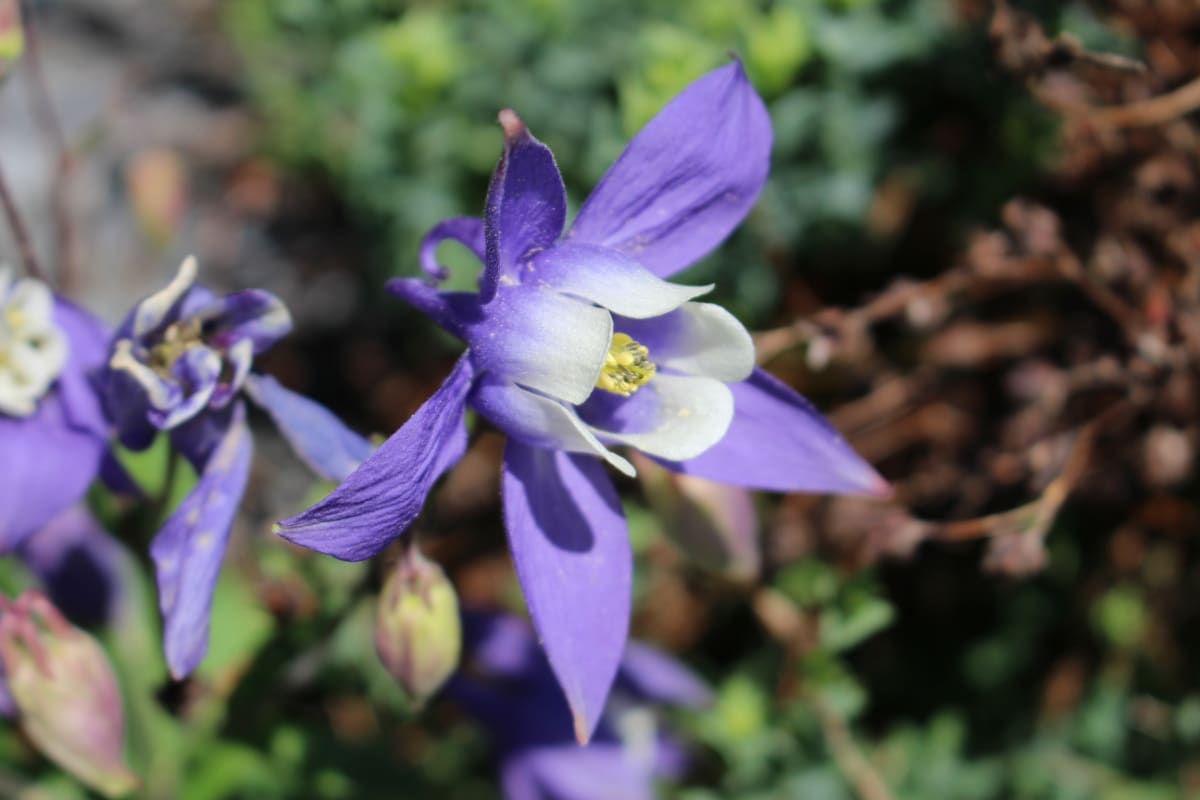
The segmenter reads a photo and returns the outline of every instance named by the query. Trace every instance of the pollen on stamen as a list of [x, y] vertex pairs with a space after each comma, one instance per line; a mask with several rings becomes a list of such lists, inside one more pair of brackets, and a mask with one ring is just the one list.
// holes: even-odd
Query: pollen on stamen
[[653, 378], [657, 369], [655, 364], [650, 361], [648, 348], [623, 333], [615, 333], [596, 384], [599, 389], [625, 397], [629, 397]]

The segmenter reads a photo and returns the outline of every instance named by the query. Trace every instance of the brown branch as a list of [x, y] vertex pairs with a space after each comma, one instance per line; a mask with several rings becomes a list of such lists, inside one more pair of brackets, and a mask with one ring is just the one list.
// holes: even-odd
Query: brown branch
[[33, 114], [44, 135], [52, 144], [56, 152], [55, 174], [50, 189], [51, 212], [55, 233], [57, 285], [64, 293], [70, 294], [78, 287], [80, 264], [77, 237], [71, 214], [69, 191], [75, 170], [76, 157], [67, 140], [62, 124], [52, 103], [41, 60], [40, 34], [34, 22], [34, 10], [26, 4], [24, 11], [25, 63], [29, 79], [30, 99]]
[[19, 254], [29, 276], [45, 282], [45, 275], [41, 268], [33, 247], [28, 230], [15, 203], [2, 169], [0, 169], [0, 202]]
[[1118, 128], [1151, 126], [1164, 123], [1200, 109], [1200, 76], [1188, 83], [1166, 94], [1152, 98], [1123, 105], [1104, 107], [1089, 107], [1082, 109], [1090, 121], [1098, 125]]
[[821, 725], [823, 735], [837, 766], [862, 800], [894, 800], [894, 796], [873, 765], [858, 746], [844, 718], [831, 706], [821, 698], [813, 696], [812, 703]]

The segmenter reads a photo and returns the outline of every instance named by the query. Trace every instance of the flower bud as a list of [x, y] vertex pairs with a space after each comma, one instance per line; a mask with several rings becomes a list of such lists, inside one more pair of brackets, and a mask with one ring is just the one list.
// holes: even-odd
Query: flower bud
[[71, 625], [41, 593], [27, 592], [12, 604], [0, 597], [0, 658], [10, 692], [26, 735], [43, 753], [88, 786], [110, 798], [126, 794], [138, 786], [138, 780], [124, 762], [124, 718], [118, 686], [107, 656], [92, 637]]
[[415, 546], [410, 546], [386, 579], [379, 601], [375, 632], [377, 652], [385, 667], [417, 703], [421, 704], [439, 689], [459, 663], [462, 640], [461, 622], [456, 593], [440, 566], [424, 558]]

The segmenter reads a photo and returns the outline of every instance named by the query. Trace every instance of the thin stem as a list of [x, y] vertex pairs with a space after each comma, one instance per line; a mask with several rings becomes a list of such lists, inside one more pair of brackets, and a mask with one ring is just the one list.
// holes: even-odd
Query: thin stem
[[28, 230], [22, 218], [11, 193], [2, 168], [0, 168], [0, 202], [19, 254], [27, 272], [33, 278], [45, 282], [46, 278], [33, 249]]
[[79, 277], [79, 257], [76, 234], [70, 213], [69, 190], [75, 167], [75, 155], [67, 140], [63, 127], [52, 103], [41, 60], [40, 34], [34, 21], [35, 13], [29, 2], [22, 4], [25, 43], [24, 60], [29, 78], [30, 98], [34, 116], [43, 133], [52, 143], [56, 151], [56, 165], [54, 178], [50, 190], [51, 211], [55, 232], [55, 240], [58, 250], [56, 258], [58, 285], [65, 294], [70, 294], [77, 288]]

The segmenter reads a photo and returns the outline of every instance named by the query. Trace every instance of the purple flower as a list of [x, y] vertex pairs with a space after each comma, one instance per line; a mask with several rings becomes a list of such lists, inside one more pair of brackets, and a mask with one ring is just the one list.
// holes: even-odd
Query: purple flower
[[[510, 436], [504, 458], [503, 495], [511, 550], [532, 618], [573, 712], [576, 737], [585, 742], [595, 728], [624, 650], [630, 616], [632, 556], [620, 502], [603, 462], [631, 475], [634, 467], [609, 447], [629, 445], [678, 471], [743, 486], [769, 490], [884, 493], [888, 487], [803, 398], [755, 366], [752, 339], [732, 314], [694, 299], [711, 288], [681, 286], [664, 280], [716, 247], [747, 214], [766, 180], [772, 136], [769, 117], [737, 61], [692, 83], [640, 132], [594, 190], [565, 236], [566, 196], [553, 156], [510, 110], [500, 113], [506, 146], [488, 192], [485, 219], [448, 219], [430, 233], [420, 253], [429, 279], [394, 279], [387, 288], [465, 340], [469, 348], [438, 392], [335, 492], [309, 510], [280, 524], [280, 534], [298, 544], [351, 561], [372, 557], [413, 523], [433, 482], [462, 455], [467, 439], [463, 416], [468, 404]], [[445, 273], [432, 258], [436, 244], [449, 238], [473, 248], [484, 264], [478, 294], [438, 291]]]
[[0, 440], [4, 443], [0, 451], [0, 554], [11, 552], [61, 512], [78, 502], [98, 473], [107, 445], [108, 426], [88, 375], [103, 363], [107, 330], [86, 311], [56, 296], [43, 284], [31, 278], [14, 278], [8, 270], [0, 267]]
[[468, 656], [463, 669], [447, 687], [447, 693], [484, 726], [495, 748], [506, 800], [649, 800], [655, 797], [655, 781], [679, 777], [687, 766], [684, 749], [660, 729], [656, 706], [673, 705], [700, 709], [710, 702], [710, 692], [701, 680], [683, 666], [653, 648], [630, 641], [619, 666], [614, 701], [600, 719], [593, 741], [584, 748], [576, 743], [554, 675], [526, 623], [514, 617], [469, 612], [463, 620]]
[[251, 372], [253, 358], [291, 330], [290, 314], [280, 300], [266, 291], [247, 290], [220, 297], [195, 284], [196, 263], [188, 258], [168, 286], [140, 302], [116, 332], [102, 382], [105, 405], [123, 444], [136, 451], [148, 447], [159, 432], [167, 432], [173, 447], [191, 463], [200, 477], [196, 486], [164, 524], [151, 545], [165, 625], [164, 644], [168, 666], [176, 679], [188, 675], [206, 653], [213, 592], [238, 503], [245, 490], [253, 452], [241, 389], [267, 412], [297, 453], [317, 473], [332, 480], [342, 480], [371, 452], [369, 442], [345, 428], [327, 409], [288, 390], [269, 377]]

